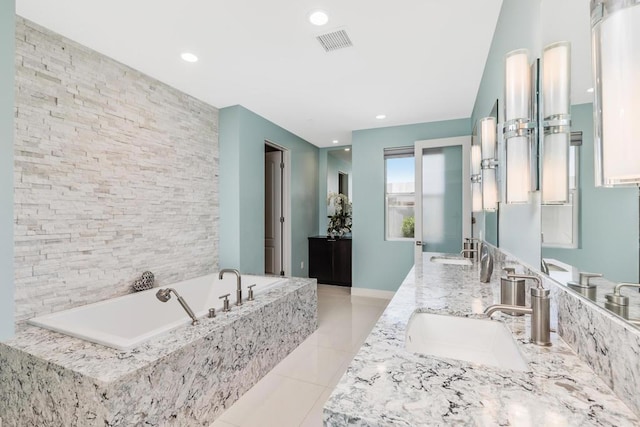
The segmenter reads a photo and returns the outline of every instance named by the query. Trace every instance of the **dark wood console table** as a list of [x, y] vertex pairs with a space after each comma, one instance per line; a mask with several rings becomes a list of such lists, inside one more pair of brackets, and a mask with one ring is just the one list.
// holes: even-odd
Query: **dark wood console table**
[[329, 239], [325, 236], [314, 236], [308, 238], [309, 242], [309, 277], [318, 279], [318, 283], [345, 286], [351, 287], [352, 281], [352, 241], [351, 237], [345, 237], [337, 239]]

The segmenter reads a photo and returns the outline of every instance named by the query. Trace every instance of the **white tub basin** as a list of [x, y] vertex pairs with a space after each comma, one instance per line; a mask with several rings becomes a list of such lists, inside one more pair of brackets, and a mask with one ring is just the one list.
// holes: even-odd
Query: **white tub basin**
[[501, 323], [486, 319], [476, 319], [426, 313], [416, 313], [411, 318], [407, 327], [406, 346], [407, 351], [438, 357], [454, 359], [501, 368], [522, 371], [528, 370], [526, 362], [522, 356], [510, 331]]
[[[153, 338], [185, 325], [190, 325], [191, 320], [174, 295], [168, 302], [161, 302], [156, 298], [158, 287], [148, 290], [134, 293], [34, 318], [27, 320], [30, 324], [110, 347], [120, 350], [127, 350]], [[222, 307], [222, 300], [218, 297], [229, 293], [231, 303], [235, 303], [236, 279], [235, 275], [226, 275], [220, 280], [217, 273], [191, 279], [161, 287], [172, 287], [184, 298], [198, 318], [206, 317], [209, 308], [215, 308], [219, 313]], [[260, 276], [242, 275], [242, 281], [246, 299], [246, 286], [253, 284], [258, 285], [254, 289], [256, 296], [284, 282], [285, 278]]]
[[465, 265], [469, 266], [472, 265], [472, 261], [469, 259], [458, 257], [437, 256], [433, 256], [430, 258], [430, 262], [442, 264], [461, 265]]

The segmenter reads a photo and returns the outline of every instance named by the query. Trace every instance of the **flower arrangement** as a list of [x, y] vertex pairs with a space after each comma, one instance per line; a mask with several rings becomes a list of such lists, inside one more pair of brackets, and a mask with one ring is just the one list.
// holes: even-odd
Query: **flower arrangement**
[[343, 194], [333, 193], [329, 193], [327, 200], [327, 205], [333, 207], [333, 214], [329, 218], [327, 234], [332, 238], [345, 236], [343, 235], [351, 232], [352, 222], [352, 205], [347, 196]]

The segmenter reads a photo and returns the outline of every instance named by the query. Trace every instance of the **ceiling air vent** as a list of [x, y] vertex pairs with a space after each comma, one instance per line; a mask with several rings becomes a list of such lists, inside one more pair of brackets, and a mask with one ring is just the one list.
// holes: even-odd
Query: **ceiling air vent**
[[326, 52], [330, 52], [336, 50], [353, 46], [352, 42], [344, 29], [320, 35], [316, 37]]

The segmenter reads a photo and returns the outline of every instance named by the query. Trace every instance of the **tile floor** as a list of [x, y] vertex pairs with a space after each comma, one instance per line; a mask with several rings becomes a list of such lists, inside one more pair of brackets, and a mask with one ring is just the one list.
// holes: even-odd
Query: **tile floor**
[[326, 285], [318, 285], [318, 330], [307, 339], [223, 414], [211, 427], [247, 427], [251, 426], [268, 427], [282, 427], [293, 426], [316, 427], [322, 426], [322, 411], [324, 404], [388, 303], [386, 299], [350, 296], [350, 288]]

